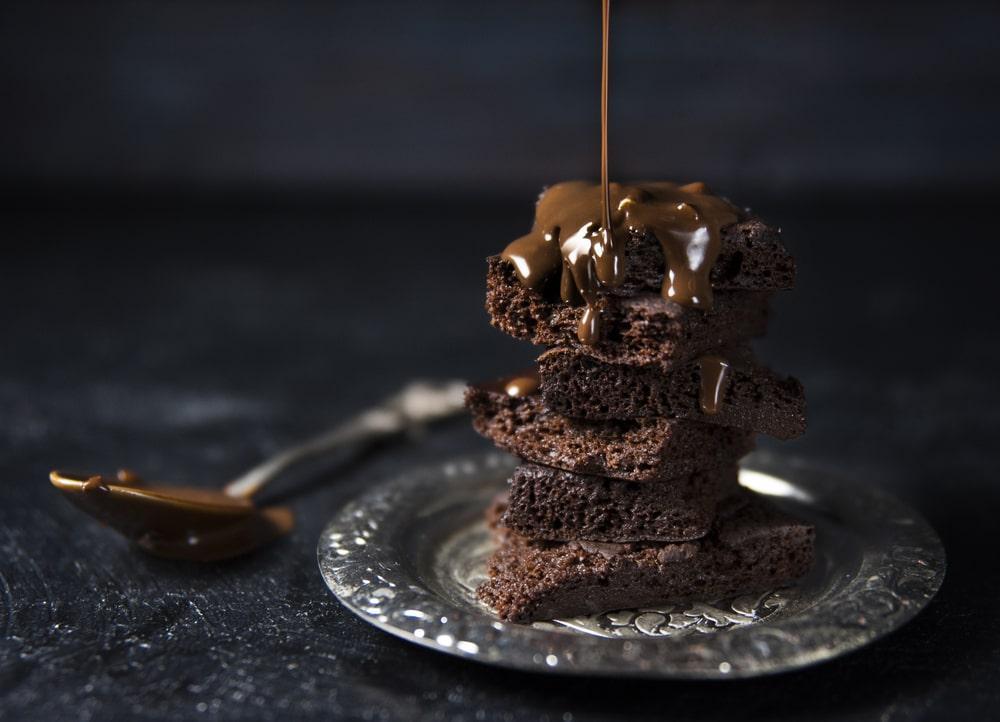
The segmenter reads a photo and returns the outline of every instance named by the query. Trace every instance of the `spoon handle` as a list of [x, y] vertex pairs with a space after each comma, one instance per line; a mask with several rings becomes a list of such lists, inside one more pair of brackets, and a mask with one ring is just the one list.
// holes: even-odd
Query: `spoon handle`
[[462, 412], [465, 383], [457, 380], [440, 382], [415, 381], [374, 407], [363, 412], [352, 419], [301, 443], [278, 453], [231, 481], [224, 489], [224, 494], [239, 498], [250, 498], [267, 483], [292, 466], [304, 460], [316, 457], [335, 449], [400, 433], [432, 421], [454, 416]]

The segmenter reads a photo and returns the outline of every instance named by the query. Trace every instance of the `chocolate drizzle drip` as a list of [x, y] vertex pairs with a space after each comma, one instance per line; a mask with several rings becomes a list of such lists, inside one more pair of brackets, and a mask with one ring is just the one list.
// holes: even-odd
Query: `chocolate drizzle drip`
[[493, 381], [482, 383], [481, 387], [495, 393], [501, 393], [513, 398], [522, 398], [538, 393], [541, 381], [537, 366], [532, 367], [515, 374]]
[[714, 355], [709, 355], [699, 359], [701, 381], [700, 388], [700, 407], [705, 414], [712, 415], [718, 413], [730, 379], [730, 363], [722, 357]]
[[504, 391], [509, 397], [519, 398], [529, 396], [537, 392], [540, 386], [540, 376], [536, 367], [519, 375], [505, 379]]
[[608, 182], [608, 117], [610, 0], [602, 0], [601, 152], [601, 182], [599, 186], [579, 181], [561, 183], [547, 189], [539, 198], [531, 233], [510, 243], [501, 256], [513, 264], [520, 281], [531, 288], [537, 288], [557, 270], [561, 270], [560, 295], [564, 301], [576, 303], [582, 300], [586, 306], [577, 331], [580, 342], [590, 346], [600, 341], [602, 312], [598, 302], [600, 289], [620, 286], [625, 276], [624, 244], [616, 242], [627, 234], [653, 234], [661, 245], [666, 264], [662, 293], [665, 298], [684, 305], [711, 309], [712, 291], [708, 276], [718, 255], [721, 228], [737, 220], [737, 210], [726, 201], [711, 194], [702, 182], [679, 186], [668, 182], [621, 185]]
[[719, 252], [721, 228], [738, 220], [738, 211], [728, 201], [710, 194], [702, 182], [683, 185], [661, 182], [626, 185], [611, 183], [609, 187], [612, 211], [610, 216], [611, 234], [605, 235], [600, 223], [601, 191], [599, 186], [580, 181], [559, 183], [547, 189], [539, 198], [532, 232], [510, 243], [501, 256], [512, 264], [520, 281], [530, 288], [537, 288], [556, 271], [561, 271], [560, 296], [566, 302], [582, 301], [587, 305], [577, 335], [583, 344], [595, 344], [600, 338], [599, 290], [620, 285], [625, 272], [622, 248], [606, 241], [618, 234], [652, 234], [661, 245], [666, 263], [662, 292], [663, 297], [683, 305], [711, 309], [713, 297], [709, 276]]

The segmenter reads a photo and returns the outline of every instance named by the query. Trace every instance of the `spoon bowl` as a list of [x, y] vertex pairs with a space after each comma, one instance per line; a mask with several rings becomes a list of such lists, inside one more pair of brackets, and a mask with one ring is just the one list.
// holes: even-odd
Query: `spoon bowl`
[[239, 556], [290, 532], [295, 522], [291, 510], [281, 506], [257, 506], [251, 499], [260, 489], [299, 462], [321, 456], [339, 448], [370, 443], [420, 429], [427, 424], [462, 413], [465, 383], [454, 380], [442, 382], [416, 381], [352, 419], [273, 456], [217, 490], [168, 485], [147, 484], [131, 471], [120, 470], [115, 477], [51, 471], [49, 481], [80, 509], [127, 537], [147, 552], [161, 557], [199, 561], [216, 561]]
[[216, 561], [237, 556], [287, 533], [294, 524], [292, 512], [286, 507], [258, 507], [249, 499], [230, 496], [223, 491], [179, 486], [146, 485], [135, 474], [122, 470], [114, 477], [54, 471], [50, 475], [50, 482], [79, 508], [136, 543], [147, 552], [166, 558], [208, 561]]

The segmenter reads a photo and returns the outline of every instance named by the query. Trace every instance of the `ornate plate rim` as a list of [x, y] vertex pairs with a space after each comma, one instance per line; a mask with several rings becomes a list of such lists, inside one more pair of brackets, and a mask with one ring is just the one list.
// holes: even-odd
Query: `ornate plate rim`
[[883, 491], [846, 481], [809, 465], [758, 451], [743, 461], [740, 483], [790, 502], [822, 507], [857, 530], [881, 533], [886, 537], [880, 548], [865, 548], [857, 573], [832, 596], [794, 614], [776, 614], [757, 623], [712, 634], [680, 637], [613, 639], [503, 622], [482, 612], [465, 610], [408, 574], [398, 558], [387, 558], [380, 550], [381, 521], [390, 519], [395, 506], [386, 502], [387, 492], [405, 493], [460, 491], [486, 474], [500, 478], [516, 463], [510, 456], [493, 452], [415, 469], [375, 485], [340, 509], [321, 534], [316, 552], [322, 577], [339, 601], [365, 621], [393, 635], [428, 648], [488, 664], [529, 671], [603, 676], [693, 679], [752, 677], [805, 667], [849, 653], [902, 626], [922, 610], [942, 585], [946, 566], [945, 553], [937, 534], [918, 512]]

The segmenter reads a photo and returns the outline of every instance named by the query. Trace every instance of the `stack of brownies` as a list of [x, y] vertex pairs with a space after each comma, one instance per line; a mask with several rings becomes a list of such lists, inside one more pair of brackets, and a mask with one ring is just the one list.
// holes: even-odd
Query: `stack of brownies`
[[[623, 233], [624, 278], [587, 299], [588, 307], [559, 299], [559, 276], [528, 285], [507, 253], [488, 259], [487, 309], [493, 325], [513, 336], [547, 347], [532, 370], [499, 381], [470, 387], [466, 398], [477, 431], [522, 460], [509, 481], [509, 495], [490, 512], [499, 547], [488, 565], [489, 580], [480, 587], [478, 595], [504, 619], [523, 622], [638, 607], [693, 597], [705, 600], [774, 588], [802, 575], [812, 563], [813, 529], [787, 516], [738, 484], [738, 460], [752, 449], [756, 432], [787, 440], [805, 431], [805, 401], [801, 383], [759, 365], [749, 348], [749, 339], [764, 334], [770, 295], [793, 285], [795, 266], [776, 229], [735, 208], [733, 221], [716, 230], [717, 253], [709, 275], [713, 300], [710, 309], [677, 303], [661, 292], [669, 267], [662, 242], [645, 229]], [[584, 312], [600, 313], [600, 336], [582, 340], [578, 328]]]

